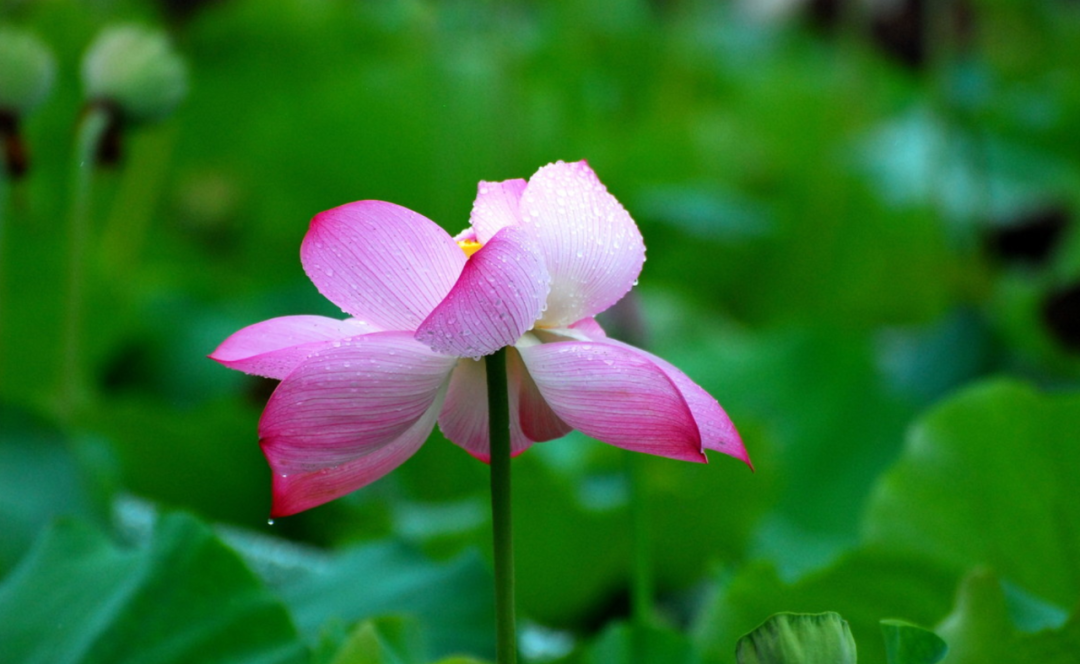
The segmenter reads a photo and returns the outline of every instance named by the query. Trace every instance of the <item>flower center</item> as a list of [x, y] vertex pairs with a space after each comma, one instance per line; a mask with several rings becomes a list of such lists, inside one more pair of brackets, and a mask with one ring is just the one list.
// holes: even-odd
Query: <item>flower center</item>
[[475, 239], [461, 239], [456, 242], [468, 258], [470, 257], [482, 248], [483, 244]]

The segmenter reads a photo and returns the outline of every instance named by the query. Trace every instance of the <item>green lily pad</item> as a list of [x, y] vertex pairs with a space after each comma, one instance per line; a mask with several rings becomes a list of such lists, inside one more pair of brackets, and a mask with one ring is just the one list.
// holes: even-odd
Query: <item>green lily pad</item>
[[889, 619], [880, 621], [885, 642], [886, 654], [889, 664], [935, 664], [945, 657], [948, 647], [944, 640], [933, 632], [902, 620]]
[[756, 562], [746, 566], [733, 575], [721, 576], [716, 593], [699, 616], [694, 628], [695, 640], [706, 662], [727, 664], [733, 661], [731, 646], [737, 639], [773, 614], [786, 611], [813, 613], [834, 610], [845, 617], [857, 641], [863, 645], [861, 656], [862, 664], [884, 664], [885, 658], [880, 643], [880, 620], [883, 615], [900, 615], [919, 624], [934, 624], [948, 613], [958, 577], [954, 572], [929, 562], [896, 555], [888, 551], [860, 548], [841, 558], [830, 566], [791, 583], [783, 581], [773, 566]]
[[802, 614], [786, 613], [776, 614], [756, 629], [740, 639], [736, 648], [736, 657], [738, 664], [856, 664], [857, 658], [855, 642], [848, 625], [839, 614], [832, 612], [817, 614]]
[[465, 553], [447, 562], [435, 563], [413, 548], [391, 541], [355, 547], [331, 554], [300, 548], [281, 547], [283, 543], [271, 540], [264, 544], [249, 542], [241, 546], [268, 583], [284, 600], [301, 632], [314, 640], [329, 621], [352, 622], [390, 615], [415, 617], [416, 623], [410, 645], [422, 660], [465, 653], [487, 656], [493, 652], [494, 636], [493, 584], [490, 571], [475, 552]]
[[75, 516], [105, 522], [109, 498], [115, 485], [115, 474], [107, 448], [96, 439], [88, 438], [73, 440], [55, 427], [23, 410], [5, 403], [0, 403], [0, 421], [3, 425], [0, 435], [0, 533], [0, 578], [15, 565], [31, 546], [40, 531], [56, 516]]
[[865, 534], [870, 543], [899, 553], [927, 557], [962, 570], [984, 563], [992, 566], [1006, 579], [1038, 597], [1066, 608], [1080, 600], [1080, 577], [1076, 575], [1077, 553], [1080, 549], [1080, 504], [1075, 495], [1075, 478], [1080, 475], [1080, 448], [1076, 445], [1080, 424], [1080, 392], [1045, 394], [1016, 381], [998, 380], [974, 386], [930, 412], [911, 431], [903, 457], [878, 485], [868, 511]]
[[937, 631], [949, 644], [948, 664], [981, 664], [986, 661], [1000, 664], [1026, 664], [1032, 662], [1043, 664], [1076, 664], [1080, 651], [1080, 604], [1076, 607], [1070, 619], [1060, 628], [1043, 630], [1035, 633], [1024, 633], [1016, 629], [1010, 617], [1004, 591], [996, 574], [984, 567], [969, 574], [961, 585], [954, 611], [940, 626]]
[[590, 646], [581, 659], [584, 664], [634, 664], [646, 662], [650, 664], [683, 664], [694, 661], [693, 643], [684, 635], [669, 628], [626, 623], [617, 623], [609, 626]]
[[99, 531], [80, 521], [62, 520], [46, 531], [18, 568], [0, 586], [0, 637], [6, 662], [48, 662], [57, 664], [83, 662], [152, 662], [161, 664], [206, 661], [241, 664], [281, 664], [306, 661], [306, 651], [283, 605], [249, 571], [239, 557], [193, 517], [177, 513], [160, 519], [148, 545], [136, 548], [120, 548]]

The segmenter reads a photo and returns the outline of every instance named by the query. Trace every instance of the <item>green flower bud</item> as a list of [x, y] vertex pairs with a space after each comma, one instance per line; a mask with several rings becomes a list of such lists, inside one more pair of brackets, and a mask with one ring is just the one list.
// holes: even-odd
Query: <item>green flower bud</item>
[[183, 60], [172, 48], [168, 38], [161, 32], [130, 25], [109, 28], [102, 32], [90, 46], [83, 60], [82, 73], [86, 94], [90, 102], [114, 104], [128, 122], [143, 122], [161, 120], [170, 114], [184, 97], [187, 90], [187, 73]]
[[25, 115], [39, 105], [47, 96], [51, 88], [55, 75], [55, 61], [48, 47], [32, 34], [6, 27], [0, 27], [0, 111], [6, 111], [17, 116]]

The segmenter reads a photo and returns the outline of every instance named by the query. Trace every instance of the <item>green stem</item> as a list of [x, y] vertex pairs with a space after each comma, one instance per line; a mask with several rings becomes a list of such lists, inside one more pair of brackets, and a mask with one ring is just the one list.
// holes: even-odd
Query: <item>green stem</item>
[[640, 626], [652, 625], [653, 620], [653, 600], [654, 594], [651, 553], [650, 520], [648, 509], [647, 490], [644, 484], [644, 464], [647, 460], [638, 453], [625, 453], [630, 487], [630, 502], [629, 509], [631, 524], [631, 536], [633, 553], [631, 597], [633, 621]]
[[[2, 293], [4, 286], [4, 276], [3, 267], [7, 264], [3, 257], [5, 224], [8, 204], [8, 197], [10, 185], [7, 172], [7, 165], [0, 158], [0, 293]], [[0, 348], [0, 379], [3, 379], [3, 367], [2, 363], [4, 356]], [[0, 306], [0, 325], [5, 318], [2, 310], [2, 306]], [[3, 339], [3, 331], [0, 327], [0, 339]], [[0, 299], [0, 305], [2, 304], [2, 299]]]
[[61, 413], [64, 418], [70, 418], [81, 406], [87, 396], [81, 343], [88, 244], [92, 183], [98, 146], [110, 121], [109, 112], [103, 107], [95, 105], [88, 108], [79, 125], [77, 130], [72, 176], [71, 202], [68, 233], [69, 275], [67, 291], [67, 306], [64, 336], [60, 402]]
[[515, 664], [517, 658], [514, 593], [514, 574], [511, 509], [510, 432], [506, 357], [507, 349], [503, 348], [485, 359], [486, 369], [489, 413], [491, 489], [496, 607], [496, 642], [497, 664]]

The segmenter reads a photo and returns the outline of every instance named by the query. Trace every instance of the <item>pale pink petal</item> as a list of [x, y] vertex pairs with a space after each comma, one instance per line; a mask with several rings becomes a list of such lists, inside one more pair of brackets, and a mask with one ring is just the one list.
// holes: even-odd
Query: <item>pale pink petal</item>
[[[486, 463], [490, 461], [490, 448], [486, 369], [485, 360], [473, 360], [465, 358], [459, 360], [451, 378], [446, 400], [439, 416], [439, 427], [445, 437], [466, 450], [469, 454]], [[511, 433], [511, 454], [517, 456], [533, 443], [522, 432], [514, 404], [515, 389], [511, 381], [509, 386]]]
[[[442, 406], [442, 393], [417, 421], [396, 439], [355, 459], [316, 470], [289, 473], [287, 468], [280, 470], [274, 465], [272, 487], [273, 498], [271, 516], [288, 516], [328, 502], [365, 486], [389, 473], [414, 454], [425, 442], [433, 429], [438, 413]], [[268, 451], [268, 458], [273, 466], [274, 459]]]
[[401, 206], [379, 201], [359, 201], [328, 210], [315, 216], [301, 246], [301, 259], [306, 272], [322, 294], [351, 315], [385, 329], [415, 330], [453, 287], [466, 261], [464, 253], [444, 230], [428, 219]]
[[646, 357], [622, 347], [604, 342], [563, 341], [518, 348], [529, 373], [552, 410], [567, 424], [594, 438], [626, 449], [683, 460], [702, 462], [707, 461], [701, 450], [701, 437], [690, 409], [682, 395], [668, 376]]
[[209, 357], [230, 368], [257, 375], [278, 379], [283, 379], [302, 361], [312, 353], [337, 340], [378, 331], [375, 326], [352, 319], [341, 320], [318, 316], [299, 315], [273, 318], [244, 328], [227, 338]]
[[[259, 432], [262, 448], [277, 476], [323, 472], [329, 477], [337, 477], [335, 468], [370, 456], [374, 467], [384, 468], [394, 454], [379, 451], [405, 436], [433, 405], [456, 360], [436, 354], [405, 332], [380, 332], [343, 340], [340, 346], [323, 350], [303, 361], [278, 387], [270, 399], [260, 421]], [[348, 477], [367, 477], [360, 464], [349, 469]]]
[[519, 354], [516, 349], [509, 352], [507, 360], [511, 394], [511, 416], [514, 423], [519, 423], [523, 434], [532, 441], [541, 442], [557, 439], [569, 433], [573, 429], [558, 417], [544, 399], [535, 383], [529, 374]]
[[504, 227], [519, 224], [519, 205], [521, 196], [527, 184], [524, 179], [514, 179], [501, 182], [479, 182], [478, 191], [470, 217], [470, 223], [479, 241], [485, 243]]
[[616, 340], [609, 339], [607, 342], [637, 353], [651, 361], [671, 379], [686, 401], [694, 417], [701, 435], [703, 448], [723, 453], [745, 462], [753, 469], [748, 453], [736, 428], [717, 400], [672, 364], [651, 353]]
[[570, 329], [574, 330], [583, 334], [590, 339], [597, 340], [602, 340], [607, 339], [606, 331], [602, 328], [595, 318], [590, 317], [579, 320], [570, 326]]
[[641, 271], [645, 255], [642, 237], [634, 221], [618, 201], [606, 190], [586, 162], [568, 163], [560, 162], [543, 167], [530, 179], [522, 196], [520, 215], [523, 225], [533, 230], [538, 237], [552, 282], [546, 311], [539, 324], [545, 327], [563, 327], [606, 310], [631, 289]]
[[535, 241], [527, 231], [518, 227], [505, 227], [470, 258], [453, 289], [417, 329], [416, 338], [438, 352], [450, 355], [478, 358], [511, 344], [532, 327], [541, 314], [548, 288], [549, 278]]

